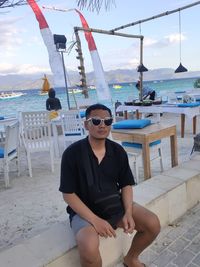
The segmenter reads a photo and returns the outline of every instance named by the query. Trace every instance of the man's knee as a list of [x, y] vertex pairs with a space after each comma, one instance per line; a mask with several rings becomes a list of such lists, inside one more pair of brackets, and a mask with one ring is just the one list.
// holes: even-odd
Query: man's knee
[[95, 254], [98, 252], [99, 248], [99, 237], [94, 228], [92, 227], [85, 227], [78, 232], [76, 236], [77, 245], [78, 245], [79, 252], [85, 256]]
[[99, 239], [98, 235], [93, 227], [86, 227], [79, 230], [79, 231], [76, 236], [76, 239], [79, 253], [81, 261], [84, 267], [85, 266], [90, 265], [94, 266], [94, 264], [96, 264], [95, 266], [100, 266], [101, 258], [99, 250]]
[[159, 233], [161, 228], [159, 219], [157, 215], [153, 213], [152, 212], [147, 221], [147, 226], [149, 231], [152, 235], [156, 237]]

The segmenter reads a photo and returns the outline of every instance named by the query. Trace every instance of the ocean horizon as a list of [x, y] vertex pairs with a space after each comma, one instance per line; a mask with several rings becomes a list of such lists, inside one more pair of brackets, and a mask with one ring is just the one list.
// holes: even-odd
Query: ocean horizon
[[[27, 111], [46, 110], [46, 100], [48, 97], [48, 95], [39, 95], [40, 92], [39, 89], [28, 89], [24, 90], [13, 90], [16, 92], [22, 91], [25, 94], [17, 98], [3, 99], [0, 100], [0, 116], [17, 116], [20, 111]], [[194, 83], [198, 77], [192, 77], [194, 78], [170, 79], [166, 80], [162, 80], [144, 81], [142, 86], [147, 86], [155, 90], [158, 97], [161, 96], [165, 100], [164, 98], [167, 97], [167, 93], [172, 92], [186, 91], [194, 89]], [[109, 106], [113, 110], [114, 104], [117, 100], [123, 103], [131, 99], [138, 99], [138, 92], [135, 86], [136, 82], [125, 82], [121, 83], [115, 83], [109, 84], [112, 100], [110, 101], [98, 101], [97, 97], [96, 90], [92, 89], [89, 90], [89, 97], [97, 101]], [[56, 96], [60, 99], [63, 109], [67, 109], [67, 96], [65, 88], [56, 88]], [[85, 98], [83, 94], [79, 92], [73, 94], [69, 92], [70, 107], [75, 107], [75, 99]], [[117, 86], [112, 87], [116, 84]]]

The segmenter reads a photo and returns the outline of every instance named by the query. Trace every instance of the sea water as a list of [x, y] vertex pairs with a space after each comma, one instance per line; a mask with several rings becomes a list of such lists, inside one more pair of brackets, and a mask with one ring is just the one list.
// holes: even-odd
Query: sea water
[[[25, 95], [15, 98], [0, 100], [0, 116], [18, 116], [19, 111], [29, 111], [46, 110], [46, 100], [48, 97], [48, 95], [44, 96], [39, 95], [39, 89], [30, 89], [28, 90], [24, 90]], [[148, 81], [144, 81], [144, 86], [147, 86], [153, 89], [157, 92], [157, 96], [162, 96], [163, 100], [167, 95], [167, 93], [171, 92], [184, 91], [194, 89], [193, 85], [197, 78], [188, 78], [186, 79], [174, 79], [166, 80]], [[135, 82], [132, 83], [116, 83], [122, 87], [115, 89], [113, 85], [109, 85], [110, 90], [112, 99], [111, 101], [98, 101], [97, 97], [96, 90], [89, 90], [89, 97], [97, 101], [109, 106], [113, 110], [114, 104], [117, 100], [122, 103], [131, 99], [138, 99], [138, 92], [135, 86]], [[60, 99], [63, 109], [67, 109], [67, 96], [65, 88], [56, 88], [56, 96]], [[76, 94], [69, 93], [70, 106], [75, 108], [75, 100], [79, 98], [85, 98], [81, 93], [74, 93]]]

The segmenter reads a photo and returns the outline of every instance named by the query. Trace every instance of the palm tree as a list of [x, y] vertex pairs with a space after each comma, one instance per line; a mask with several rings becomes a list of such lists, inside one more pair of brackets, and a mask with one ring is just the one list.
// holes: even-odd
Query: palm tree
[[27, 4], [27, 1], [25, 0], [0, 0], [0, 8], [5, 8], [18, 6]]
[[111, 5], [115, 5], [115, 0], [76, 0], [77, 4], [80, 9], [82, 9], [86, 8], [92, 11], [97, 10], [95, 11], [99, 12], [103, 5], [104, 4], [106, 10], [110, 8]]
[[[87, 8], [87, 9], [92, 11], [97, 10], [95, 11], [99, 12], [103, 5], [104, 4], [106, 10], [110, 8], [111, 5], [115, 4], [115, 0], [76, 0], [77, 4], [77, 6], [81, 9]], [[27, 3], [27, 1], [25, 0], [0, 0], [0, 8], [16, 7], [17, 6], [26, 5]]]

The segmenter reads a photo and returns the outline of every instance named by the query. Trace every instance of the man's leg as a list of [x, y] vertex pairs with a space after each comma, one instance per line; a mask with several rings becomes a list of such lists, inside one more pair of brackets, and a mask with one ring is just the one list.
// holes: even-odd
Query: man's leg
[[93, 226], [87, 226], [81, 229], [80, 229], [76, 235], [76, 239], [79, 252], [80, 256], [80, 259], [82, 267], [102, 267], [102, 262], [99, 250], [99, 237], [96, 231]]
[[74, 215], [72, 219], [71, 224], [72, 229], [75, 235], [79, 252], [80, 256], [80, 259], [82, 267], [102, 267], [102, 262], [99, 250], [99, 237], [96, 231], [92, 225], [78, 215]]
[[130, 248], [127, 254], [124, 259], [124, 263], [129, 267], [140, 267], [144, 266], [139, 260], [138, 258], [141, 253], [142, 252], [153, 242], [159, 233], [160, 231], [160, 223], [158, 218], [155, 214], [143, 207], [135, 203], [133, 205], [133, 217], [135, 224], [135, 229], [137, 232], [134, 237]]

